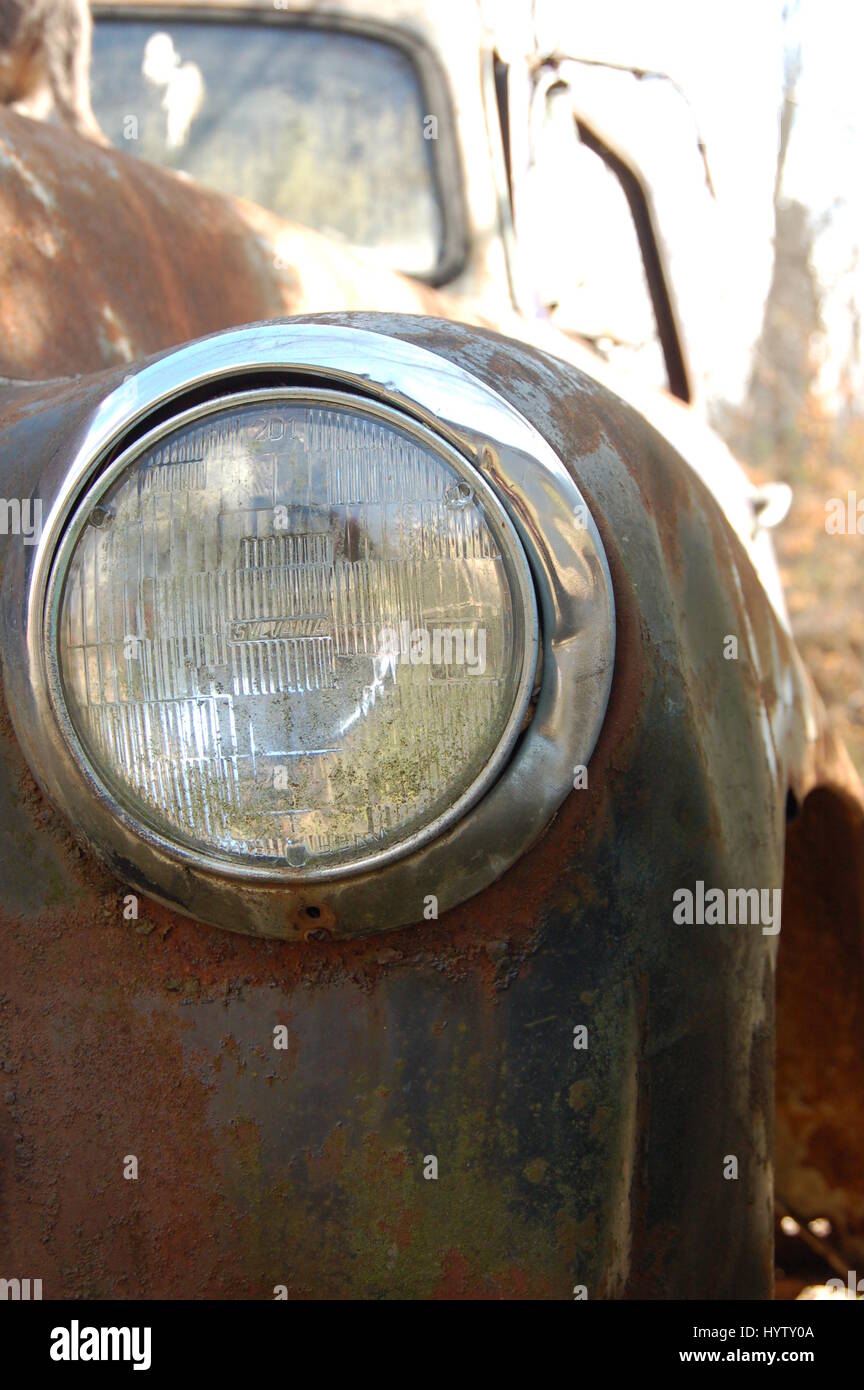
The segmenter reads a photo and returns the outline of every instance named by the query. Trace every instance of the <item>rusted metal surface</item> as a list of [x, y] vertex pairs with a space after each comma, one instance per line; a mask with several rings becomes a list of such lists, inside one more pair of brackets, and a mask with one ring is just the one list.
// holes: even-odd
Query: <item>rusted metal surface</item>
[[[752, 569], [729, 542], [715, 535], [716, 581], [723, 589], [737, 590], [741, 609], [726, 631], [751, 636], [736, 695], [762, 712], [763, 748], [776, 777], [775, 828], [783, 844], [784, 832], [777, 824], [788, 790], [804, 812], [786, 829], [783, 912], [777, 983], [776, 1167], [778, 1192], [806, 1219], [827, 1215], [832, 1224], [834, 1249], [854, 1268], [864, 1263], [864, 1111], [864, 792], [847, 752], [826, 723], [824, 708], [795, 650], [769, 610]], [[645, 511], [643, 525], [667, 535], [663, 561], [680, 574], [681, 516], [688, 508], [674, 469], [666, 493], [645, 486], [645, 450], [636, 437], [621, 452], [640, 488]], [[577, 457], [598, 444], [585, 431], [591, 413], [583, 398], [567, 398], [557, 408], [562, 411], [547, 437], [564, 452], [569, 444]], [[741, 712], [719, 686], [704, 682], [692, 698], [697, 722], [708, 726], [717, 719], [741, 720]], [[509, 365], [501, 362], [514, 401], [529, 412], [540, 381], [519, 353], [511, 353]], [[745, 760], [740, 767], [711, 763], [719, 800], [740, 804], [750, 796]], [[692, 591], [679, 593], [682, 609], [696, 625], [702, 621], [702, 591], [691, 574]], [[576, 473], [598, 516], [609, 519], [610, 505], [592, 491], [581, 456]], [[465, 357], [477, 356], [477, 332], [462, 335]], [[437, 332], [431, 325], [421, 330], [420, 340], [432, 347]], [[717, 651], [716, 640], [704, 635], [703, 654]], [[628, 413], [623, 406], [614, 424], [625, 427]], [[739, 865], [746, 863], [746, 848], [741, 845]], [[719, 819], [713, 833], [726, 835]], [[604, 545], [615, 545], [604, 530]]]
[[786, 903], [778, 971], [777, 1080], [777, 1192], [802, 1221], [827, 1217], [831, 1224], [830, 1246], [847, 1269], [861, 1269], [864, 1262], [864, 1021], [864, 813], [860, 800], [835, 788], [837, 783], [814, 790], [789, 828], [786, 851]]
[[[677, 928], [670, 919], [673, 889], [692, 882], [782, 884], [785, 782], [804, 739], [801, 689], [780, 700], [790, 650], [738, 545], [706, 489], [640, 419], [596, 384], [528, 349], [443, 322], [347, 317], [410, 338], [458, 360], [525, 409], [572, 469], [601, 527], [616, 590], [618, 657], [610, 707], [584, 793], [574, 793], [536, 849], [490, 889], [436, 922], [352, 944], [315, 941], [286, 946], [232, 939], [148, 905], [137, 923], [122, 920], [123, 889], [80, 854], [68, 830], [36, 791], [7, 727], [3, 732], [3, 967], [12, 1160], [3, 1181], [10, 1260], [59, 1294], [266, 1296], [281, 1282], [296, 1296], [568, 1296], [580, 1282], [594, 1295], [767, 1295], [771, 1282], [773, 941], [755, 929]], [[740, 632], [747, 660], [723, 662], [725, 633]], [[138, 1155], [139, 1181], [122, 1181], [123, 1157]], [[723, 1180], [724, 1155], [740, 1157], [739, 1181]], [[573, 1050], [573, 1027], [589, 1026], [589, 1051]], [[289, 1050], [273, 1050], [273, 1026], [288, 1026]], [[438, 1182], [422, 1178], [427, 1154], [439, 1160]]]
[[284, 223], [260, 208], [210, 192], [163, 170], [116, 152], [98, 149], [69, 132], [0, 109], [0, 376], [23, 378], [63, 377], [125, 363], [210, 332], [263, 318], [314, 310], [378, 307], [399, 312], [449, 314], [445, 300], [427, 287], [370, 266], [310, 230]]
[[[537, 847], [496, 884], [442, 919], [362, 941], [280, 944], [226, 936], [143, 901], [137, 922], [123, 919], [124, 888], [89, 859], [34, 784], [4, 714], [0, 731], [0, 1032], [3, 1048], [0, 1244], [4, 1273], [44, 1279], [45, 1295], [270, 1297], [280, 1283], [295, 1296], [568, 1296], [578, 1282], [593, 1296], [758, 1296], [770, 1292], [774, 940], [751, 928], [674, 927], [671, 894], [679, 886], [783, 883], [784, 798], [826, 780], [859, 792], [819, 723], [819, 705], [740, 545], [705, 486], [636, 414], [604, 388], [544, 353], [449, 323], [350, 314], [345, 320], [420, 342], [477, 373], [524, 411], [571, 467], [601, 529], [616, 592], [618, 655], [610, 705], [585, 790], [572, 795]], [[115, 155], [87, 150], [71, 137], [0, 115], [0, 255], [4, 285], [0, 372], [33, 379], [109, 366], [118, 379], [127, 359], [229, 324], [324, 302], [328, 285], [342, 309], [383, 292], [334, 250], [319, 282], [303, 278], [296, 300], [268, 251], [267, 218]], [[3, 394], [0, 444], [5, 494], [24, 494], [33, 456], [70, 448], [81, 400], [101, 383], [11, 388]], [[441, 299], [387, 275], [388, 291], [440, 313]], [[741, 660], [723, 661], [725, 634], [739, 635]], [[799, 1124], [789, 1150], [793, 1169], [808, 1138]], [[724, 1155], [739, 1157], [739, 1181], [723, 1180]], [[98, 215], [110, 188], [118, 204], [110, 225]], [[575, 1025], [589, 1027], [589, 1050], [573, 1050]], [[424, 1156], [438, 1157], [438, 1181], [423, 1180]], [[288, 1026], [288, 1050], [273, 1049], [273, 1027]], [[138, 1181], [122, 1179], [128, 1154], [139, 1159]]]

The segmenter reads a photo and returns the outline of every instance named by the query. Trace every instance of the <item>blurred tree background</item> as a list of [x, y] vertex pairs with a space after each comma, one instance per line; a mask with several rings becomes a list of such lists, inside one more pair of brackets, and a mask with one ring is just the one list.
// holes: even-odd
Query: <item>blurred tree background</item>
[[[740, 405], [715, 405], [714, 422], [759, 481], [784, 480], [792, 484], [794, 499], [790, 514], [775, 536], [793, 629], [805, 660], [860, 773], [864, 776], [864, 534], [829, 534], [825, 524], [831, 499], [864, 503], [864, 402], [862, 398], [860, 207], [845, 194], [850, 179], [860, 179], [860, 163], [849, 164], [844, 156], [860, 147], [861, 126], [842, 104], [844, 95], [860, 105], [860, 88], [839, 95], [840, 107], [824, 110], [802, 149], [797, 176], [787, 178], [789, 156], [796, 129], [810, 114], [806, 103], [818, 100], [829, 103], [839, 94], [801, 92], [813, 30], [801, 24], [803, 6], [796, 4], [785, 11], [788, 39], [774, 191], [774, 266], [746, 395]], [[816, 158], [823, 160], [830, 198], [803, 201], [798, 190], [809, 186], [801, 175]], [[844, 64], [838, 51], [838, 82], [842, 82]], [[843, 37], [843, 24], [835, 24], [835, 43]], [[842, 19], [842, 5], [833, 6], [833, 19]]]

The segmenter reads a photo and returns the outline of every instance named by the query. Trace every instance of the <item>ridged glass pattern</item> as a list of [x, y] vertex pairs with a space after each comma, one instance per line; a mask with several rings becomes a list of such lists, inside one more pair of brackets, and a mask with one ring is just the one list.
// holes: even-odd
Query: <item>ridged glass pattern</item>
[[59, 637], [60, 663], [69, 715], [93, 766], [122, 802], [152, 827], [175, 840], [241, 860], [307, 867], [351, 863], [405, 840], [445, 812], [479, 775], [501, 740], [516, 698], [523, 651], [507, 571], [481, 500], [445, 457], [398, 425], [338, 406], [269, 399], [246, 403], [178, 428], [131, 464], [92, 508], [70, 558], [63, 591]]

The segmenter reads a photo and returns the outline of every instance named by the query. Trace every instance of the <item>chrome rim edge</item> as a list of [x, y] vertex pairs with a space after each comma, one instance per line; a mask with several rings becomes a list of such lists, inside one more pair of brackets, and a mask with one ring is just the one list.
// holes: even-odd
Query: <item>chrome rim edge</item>
[[[513, 748], [531, 697], [539, 644], [539, 628], [535, 594], [528, 563], [509, 516], [489, 483], [451, 446], [419, 422], [389, 406], [341, 391], [299, 386], [266, 388], [223, 395], [174, 415], [139, 437], [91, 478], [78, 499], [55, 550], [47, 582], [42, 629], [42, 660], [53, 717], [64, 739], [68, 756], [76, 763], [107, 816], [123, 821], [132, 832], [178, 862], [263, 884], [280, 885], [324, 881], [378, 868], [438, 837], [473, 806], [496, 779]], [[499, 540], [523, 636], [521, 668], [513, 705], [500, 740], [485, 767], [448, 810], [386, 850], [376, 851], [345, 865], [300, 868], [269, 863], [258, 866], [170, 838], [138, 815], [112, 790], [93, 765], [69, 715], [63, 692], [59, 658], [58, 622], [67, 567], [89, 512], [121, 474], [161, 439], [187, 424], [241, 404], [253, 404], [257, 401], [288, 400], [328, 404], [378, 418], [413, 434], [447, 461], [479, 492], [487, 506], [487, 519]]]
[[[68, 819], [119, 876], [144, 892], [202, 921], [250, 934], [295, 940], [321, 928], [341, 937], [384, 931], [423, 920], [425, 899], [434, 894], [439, 914], [487, 887], [530, 848], [573, 788], [573, 768], [588, 763], [605, 716], [614, 665], [615, 625], [611, 577], [599, 533], [576, 483], [540, 432], [501, 395], [449, 360], [427, 349], [373, 331], [327, 324], [267, 323], [229, 332], [185, 346], [141, 368], [97, 405], [64, 476], [47, 471], [36, 487], [45, 518], [39, 545], [10, 549], [3, 586], [2, 623], [6, 690], [12, 721], [34, 774]], [[88, 489], [103, 486], [102, 466], [126, 439], [137, 452], [151, 416], [190, 391], [221, 386], [225, 397], [244, 396], [243, 376], [286, 375], [308, 395], [323, 381], [362, 407], [372, 399], [425, 427], [490, 488], [519, 538], [530, 567], [540, 611], [543, 646], [542, 683], [530, 724], [473, 799], [423, 841], [374, 864], [315, 873], [258, 871], [178, 853], [176, 845], [142, 836], [138, 822], [111, 809], [68, 745], [52, 694], [49, 591], [56, 557], [74, 513]]]

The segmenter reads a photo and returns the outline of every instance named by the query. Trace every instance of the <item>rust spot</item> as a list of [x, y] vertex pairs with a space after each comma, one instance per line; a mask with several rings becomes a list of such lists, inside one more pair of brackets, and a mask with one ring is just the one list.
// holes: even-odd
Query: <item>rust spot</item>
[[864, 1090], [864, 812], [849, 796], [824, 787], [809, 793], [798, 817], [788, 828], [782, 921], [777, 970], [777, 1190], [805, 1220], [824, 1215], [832, 1219], [835, 1246], [859, 1266], [864, 1259], [864, 1117], [860, 1103]]
[[122, 152], [100, 148], [64, 128], [27, 119], [3, 108], [0, 112], [0, 275], [5, 289], [0, 309], [0, 375], [23, 379], [72, 376], [135, 360], [217, 330], [294, 313], [374, 307], [396, 312], [457, 317], [444, 295], [375, 266], [313, 231], [286, 222], [248, 202], [227, 198]]

